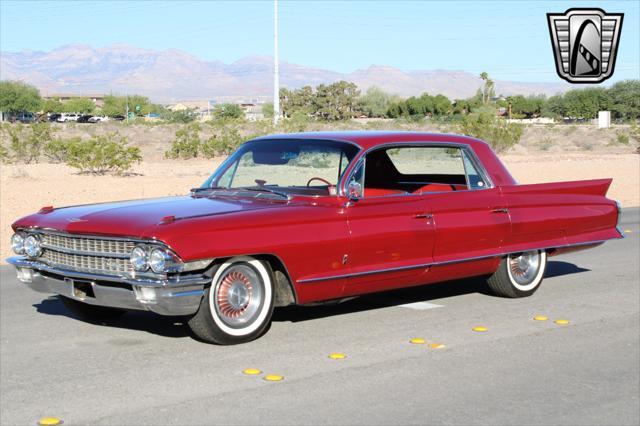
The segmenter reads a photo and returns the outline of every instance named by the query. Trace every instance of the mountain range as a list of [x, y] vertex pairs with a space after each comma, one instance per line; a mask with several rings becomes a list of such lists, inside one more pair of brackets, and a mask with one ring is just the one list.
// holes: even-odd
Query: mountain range
[[[5, 80], [20, 80], [37, 86], [43, 95], [67, 93], [83, 95], [109, 93], [119, 94], [132, 93], [147, 96], [154, 101], [167, 103], [182, 100], [201, 100], [219, 97], [266, 97], [272, 95], [273, 59], [267, 56], [249, 56], [229, 64], [218, 61], [206, 61], [179, 49], [158, 50], [146, 49], [120, 44], [97, 48], [81, 44], [73, 44], [60, 47], [47, 52], [26, 50], [18, 52], [0, 52], [0, 79]], [[373, 85], [391, 93], [406, 97], [423, 93], [444, 94], [453, 100], [473, 96], [483, 83], [477, 75], [463, 71], [436, 70], [404, 71], [390, 66], [374, 65], [348, 73], [343, 73], [284, 62], [280, 62], [280, 86], [292, 89], [307, 85], [313, 86], [343, 80], [354, 82], [364, 91]], [[565, 83], [540, 83], [495, 81], [496, 94], [544, 94], [551, 95], [567, 90], [570, 86]], [[489, 64], [486, 71], [492, 71]]]

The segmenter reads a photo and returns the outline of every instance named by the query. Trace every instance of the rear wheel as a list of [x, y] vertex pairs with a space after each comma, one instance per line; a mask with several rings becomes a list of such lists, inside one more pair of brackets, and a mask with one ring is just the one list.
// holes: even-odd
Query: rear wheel
[[488, 280], [488, 284], [491, 290], [498, 296], [513, 298], [524, 297], [531, 295], [537, 290], [543, 279], [547, 264], [547, 256], [546, 252], [542, 250], [533, 251], [510, 254], [503, 258], [497, 270]]
[[270, 323], [274, 305], [274, 298], [272, 272], [268, 264], [251, 257], [242, 256], [233, 258], [226, 261], [220, 266], [214, 275], [211, 286], [206, 290], [198, 311], [188, 322], [189, 326], [195, 335], [202, 340], [210, 343], [226, 345], [248, 342], [262, 335], [267, 329]]
[[127, 311], [109, 307], [91, 305], [64, 296], [60, 296], [61, 300], [67, 309], [73, 313], [78, 318], [89, 321], [99, 321], [114, 318], [122, 315]]

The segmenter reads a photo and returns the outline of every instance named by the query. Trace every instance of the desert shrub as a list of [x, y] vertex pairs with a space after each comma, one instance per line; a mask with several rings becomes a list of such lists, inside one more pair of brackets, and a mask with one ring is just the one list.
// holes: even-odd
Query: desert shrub
[[288, 133], [303, 132], [307, 130], [310, 124], [311, 120], [309, 116], [305, 112], [301, 111], [297, 111], [292, 114], [290, 118], [281, 121], [284, 133]]
[[17, 162], [28, 164], [36, 162], [40, 159], [43, 147], [51, 141], [53, 132], [51, 126], [47, 123], [36, 123], [29, 125], [20, 125], [10, 126], [5, 128], [8, 135], [11, 154], [12, 158]]
[[66, 162], [68, 155], [70, 145], [77, 144], [81, 142], [81, 137], [76, 137], [74, 138], [64, 139], [58, 138], [54, 139], [49, 142], [44, 146], [42, 154], [51, 162], [58, 163]]
[[8, 149], [7, 149], [2, 141], [0, 141], [0, 163], [5, 163], [9, 162], [10, 158]]
[[218, 155], [229, 155], [234, 151], [242, 144], [244, 140], [236, 128], [223, 127], [219, 133], [213, 135], [201, 145], [201, 153], [204, 158], [212, 158]]
[[486, 141], [497, 152], [502, 152], [507, 150], [518, 143], [522, 135], [523, 129], [522, 125], [515, 123], [510, 123], [496, 116], [494, 109], [481, 109], [476, 112], [466, 115], [458, 127], [461, 133]]
[[624, 133], [618, 132], [616, 138], [616, 142], [619, 144], [628, 145], [630, 141], [630, 139], [628, 135]]
[[182, 159], [196, 158], [201, 149], [201, 145], [200, 134], [201, 128], [198, 123], [193, 123], [186, 125], [175, 132], [175, 138], [172, 142], [169, 150], [165, 152], [165, 158]]
[[131, 168], [134, 163], [139, 163], [142, 159], [140, 148], [128, 146], [127, 138], [116, 133], [109, 133], [105, 135], [95, 136], [88, 140], [74, 139], [68, 142], [65, 162], [70, 166], [79, 170], [83, 173], [104, 174], [109, 172], [112, 173], [121, 174]]

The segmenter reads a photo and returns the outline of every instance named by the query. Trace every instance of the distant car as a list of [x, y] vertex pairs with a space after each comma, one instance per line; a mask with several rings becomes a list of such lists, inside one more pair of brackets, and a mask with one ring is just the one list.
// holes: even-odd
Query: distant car
[[21, 112], [12, 117], [11, 117], [10, 121], [13, 122], [30, 123], [35, 122], [36, 118], [34, 114], [29, 112]]
[[60, 122], [64, 122], [77, 121], [80, 116], [80, 114], [74, 113], [64, 113], [55, 121]]
[[112, 116], [111, 119], [117, 121], [123, 121], [125, 120], [125, 116], [119, 115], [115, 115], [117, 116]]
[[61, 116], [61, 114], [59, 113], [51, 113], [48, 117], [48, 121], [52, 122], [56, 122]]
[[78, 117], [76, 121], [79, 123], [95, 123], [89, 120], [94, 117], [91, 115], [82, 115]]
[[109, 117], [105, 116], [92, 116], [89, 120], [90, 123], [95, 123], [109, 121]]

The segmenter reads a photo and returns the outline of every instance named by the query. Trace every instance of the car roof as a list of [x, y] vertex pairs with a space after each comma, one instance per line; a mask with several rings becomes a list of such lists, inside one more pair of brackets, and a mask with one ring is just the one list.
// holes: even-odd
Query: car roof
[[334, 131], [328, 132], [309, 132], [299, 133], [277, 134], [259, 137], [253, 140], [299, 139], [306, 139], [310, 140], [317, 139], [323, 140], [346, 141], [356, 144], [365, 150], [389, 143], [416, 142], [430, 142], [460, 144], [465, 144], [473, 147], [477, 145], [488, 146], [484, 141], [466, 136], [453, 134], [421, 132], [399, 131]]

